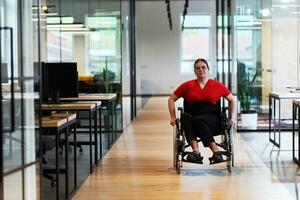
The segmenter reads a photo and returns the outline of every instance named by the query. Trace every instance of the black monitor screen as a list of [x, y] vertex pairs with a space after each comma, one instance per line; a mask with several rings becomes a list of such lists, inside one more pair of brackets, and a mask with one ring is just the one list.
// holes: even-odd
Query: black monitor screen
[[9, 79], [8, 74], [7, 64], [5, 63], [1, 63], [1, 83], [8, 83], [8, 77]]
[[43, 97], [47, 96], [47, 98], [51, 97], [51, 93], [58, 91], [59, 93], [59, 97], [78, 97], [78, 80], [77, 63], [44, 63], [43, 67], [42, 74], [46, 76], [47, 77], [42, 77], [44, 83], [45, 82], [47, 83], [46, 84], [43, 89], [44, 89], [47, 94]]

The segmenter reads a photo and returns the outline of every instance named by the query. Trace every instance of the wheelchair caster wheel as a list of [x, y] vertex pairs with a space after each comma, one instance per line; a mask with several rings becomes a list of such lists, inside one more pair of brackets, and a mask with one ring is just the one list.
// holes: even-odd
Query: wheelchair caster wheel
[[57, 183], [56, 180], [52, 180], [54, 181], [51, 181], [51, 187], [55, 187]]
[[227, 168], [229, 173], [232, 173], [232, 168], [231, 161], [228, 161], [227, 164]]
[[178, 174], [180, 174], [181, 166], [181, 162], [178, 160], [176, 163], [176, 170]]

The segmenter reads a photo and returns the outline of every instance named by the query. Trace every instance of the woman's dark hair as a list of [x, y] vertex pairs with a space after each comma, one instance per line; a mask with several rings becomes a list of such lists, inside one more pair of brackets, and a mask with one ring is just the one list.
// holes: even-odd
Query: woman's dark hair
[[201, 62], [205, 63], [208, 69], [209, 69], [209, 67], [208, 63], [205, 59], [201, 58], [200, 58], [196, 60], [195, 59], [194, 66], [194, 70], [196, 68], [196, 64], [199, 62]]

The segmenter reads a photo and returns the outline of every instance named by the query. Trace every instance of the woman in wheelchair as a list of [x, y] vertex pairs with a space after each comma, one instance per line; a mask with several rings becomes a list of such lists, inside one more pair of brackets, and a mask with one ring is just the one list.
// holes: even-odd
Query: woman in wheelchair
[[170, 123], [173, 127], [176, 123], [175, 106], [175, 101], [182, 97], [184, 99], [185, 109], [182, 115], [181, 120], [182, 127], [185, 133], [185, 136], [193, 151], [186, 156], [186, 161], [201, 164], [203, 163], [203, 158], [199, 150], [197, 138], [198, 136], [200, 138], [204, 146], [210, 148], [213, 154], [211, 158], [209, 158], [211, 164], [219, 163], [224, 161], [222, 154], [218, 148], [213, 137], [219, 119], [218, 115], [220, 112], [217, 107], [217, 103], [222, 96], [229, 102], [230, 112], [230, 124], [235, 125], [234, 116], [236, 109], [236, 103], [232, 94], [226, 86], [219, 82], [209, 78], [209, 67], [207, 61], [204, 59], [197, 59], [194, 63], [194, 72], [197, 78], [186, 82], [185, 82], [179, 86], [169, 98], [168, 102], [168, 106], [171, 120]]

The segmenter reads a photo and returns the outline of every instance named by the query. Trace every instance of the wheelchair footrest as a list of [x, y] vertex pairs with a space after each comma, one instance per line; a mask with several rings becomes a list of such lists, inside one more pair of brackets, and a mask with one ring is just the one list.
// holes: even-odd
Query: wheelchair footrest
[[[213, 156], [209, 158], [210, 164], [216, 164], [226, 162], [231, 161], [231, 153], [226, 151], [220, 151], [216, 153], [215, 152]], [[221, 156], [226, 156], [226, 159], [225, 159]]]
[[185, 162], [193, 163], [198, 164], [203, 164], [203, 157], [200, 155], [198, 155], [192, 152], [183, 152], [182, 157], [182, 161]]
[[219, 151], [218, 154], [223, 155], [228, 157], [232, 155], [233, 154], [227, 151]]

